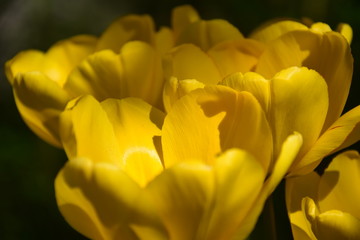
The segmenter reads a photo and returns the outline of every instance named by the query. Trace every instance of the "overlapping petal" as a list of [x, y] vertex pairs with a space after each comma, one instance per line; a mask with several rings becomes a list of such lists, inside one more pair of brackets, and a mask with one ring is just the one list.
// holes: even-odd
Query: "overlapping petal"
[[174, 9], [172, 17], [172, 25], [174, 30], [175, 44], [180, 45], [186, 43], [191, 43], [199, 47], [203, 50], [206, 51], [217, 44], [229, 40], [234, 40], [243, 39], [243, 36], [238, 29], [228, 22], [222, 19], [204, 20], [201, 19], [196, 11], [191, 6], [185, 5]]
[[214, 156], [222, 151], [235, 147], [245, 149], [255, 156], [262, 164], [265, 170], [271, 165], [272, 145], [272, 138], [270, 129], [264, 113], [261, 107], [254, 97], [250, 94], [245, 92], [237, 92], [227, 87], [221, 86], [209, 86], [204, 89], [198, 89], [185, 96], [175, 103], [174, 108], [168, 115], [164, 123], [163, 130], [163, 146], [165, 165], [170, 166], [185, 159], [203, 159], [209, 163], [214, 162]]
[[[239, 91], [249, 91], [258, 99], [261, 105], [266, 112], [267, 118], [270, 124], [274, 142], [274, 155], [279, 154], [283, 141], [294, 131], [299, 132], [303, 137], [304, 143], [297, 159], [293, 164], [291, 171], [299, 169], [304, 163], [302, 160], [303, 156], [313, 148], [321, 133], [328, 109], [328, 101], [327, 86], [323, 78], [317, 72], [305, 68], [291, 67], [276, 74], [272, 79], [268, 80], [256, 73], [234, 74], [224, 79], [221, 84], [231, 87]], [[318, 158], [310, 158], [305, 165], [311, 165], [312, 169], [308, 170], [309, 172], [314, 168], [313, 163], [317, 162]], [[323, 157], [327, 154], [324, 153]]]
[[114, 52], [118, 52], [122, 47], [125, 43], [136, 40], [145, 42], [153, 46], [155, 45], [155, 28], [153, 20], [149, 15], [127, 15], [116, 20], [106, 29], [99, 39], [96, 46], [96, 51], [107, 49], [113, 50]]
[[333, 160], [325, 171], [323, 175], [319, 177], [315, 172], [304, 176], [287, 179], [286, 194], [286, 198], [288, 211], [292, 225], [295, 239], [303, 239], [301, 234], [306, 234], [308, 239], [358, 239], [360, 236], [359, 226], [360, 222], [360, 213], [358, 204], [360, 197], [359, 185], [357, 184], [360, 180], [360, 158], [358, 153], [354, 151], [348, 151], [338, 155]]
[[59, 147], [63, 146], [59, 138], [59, 115], [65, 108], [66, 104], [69, 100], [69, 96], [58, 84], [51, 80], [45, 75], [39, 72], [27, 72], [29, 73], [17, 75], [13, 82], [13, 88], [15, 101], [18, 109], [24, 120], [31, 129], [43, 139], [49, 143]]
[[[114, 98], [137, 97], [141, 98], [154, 105], [160, 105], [160, 99], [162, 91], [163, 80], [160, 55], [150, 46], [143, 42], [134, 41], [125, 44], [121, 50], [119, 55], [109, 50], [100, 51], [92, 55], [76, 68], [70, 76], [64, 88], [73, 96], [78, 96], [82, 94], [90, 94], [101, 101], [107, 98]], [[141, 67], [141, 71], [137, 70]]]
[[38, 71], [46, 75], [48, 78], [62, 86], [63, 86], [66, 81], [68, 75], [73, 69], [78, 64], [86, 57], [94, 51], [97, 38], [87, 35], [80, 35], [68, 39], [60, 41], [50, 48], [46, 53], [36, 50], [29, 50], [21, 52], [6, 63], [5, 68], [6, 75], [11, 84], [13, 84], [14, 79], [18, 74], [22, 74], [34, 71]]
[[285, 34], [273, 41], [271, 43], [260, 57], [256, 70], [260, 74], [267, 78], [271, 78], [280, 70], [293, 66], [304, 66], [317, 71], [325, 80], [328, 86], [329, 98], [329, 109], [323, 129], [324, 132], [340, 115], [343, 110], [349, 91], [353, 69], [353, 59], [351, 55], [349, 44], [341, 34], [334, 32], [316, 32], [308, 30], [298, 30], [289, 32]]

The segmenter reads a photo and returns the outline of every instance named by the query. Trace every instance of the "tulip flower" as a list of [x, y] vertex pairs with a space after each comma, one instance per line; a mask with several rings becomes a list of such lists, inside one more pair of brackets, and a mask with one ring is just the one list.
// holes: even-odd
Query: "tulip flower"
[[[323, 85], [323, 79], [327, 86], [310, 88], [306, 89], [301, 87], [301, 83], [291, 91], [294, 96], [290, 94], [286, 97], [280, 92], [289, 91], [289, 86], [273, 86], [279, 90], [271, 88], [271, 94], [270, 99], [276, 99], [278, 95], [285, 98], [276, 104], [281, 104], [283, 110], [277, 109], [274, 105], [269, 111], [270, 122], [272, 126], [275, 143], [277, 138], [282, 142], [281, 131], [289, 127], [288, 131], [298, 131], [304, 136], [304, 144], [297, 158], [290, 169], [290, 175], [296, 175], [309, 173], [317, 166], [324, 157], [351, 145], [360, 140], [360, 107], [358, 106], [341, 116], [349, 92], [353, 69], [353, 59], [351, 55], [349, 43], [352, 37], [351, 28], [345, 24], [340, 25], [339, 29], [340, 33], [332, 31], [328, 25], [321, 23], [315, 23], [309, 28], [302, 24], [291, 21], [279, 21], [261, 28], [253, 33], [251, 37], [263, 42], [267, 46], [258, 60], [255, 70], [260, 76], [250, 77], [249, 83], [245, 83], [249, 77], [239, 80], [229, 80], [235, 84], [237, 89], [252, 91], [262, 101], [267, 98], [268, 93], [263, 94], [258, 90], [264, 88], [264, 79], [278, 78], [281, 70], [294, 66], [300, 67], [305, 66], [318, 72], [323, 77], [317, 78], [315, 85]], [[326, 97], [323, 93], [315, 96], [313, 102], [304, 105], [303, 109], [295, 109], [295, 106], [299, 107], [298, 103], [302, 105], [313, 91], [327, 92]], [[309, 118], [300, 125], [301, 118], [300, 114]], [[292, 108], [296, 111], [295, 115], [286, 115]], [[274, 111], [282, 111], [285, 115], [279, 117]], [[298, 70], [288, 72], [289, 75], [293, 73], [300, 74]], [[329, 102], [320, 107], [323, 101]], [[243, 78], [238, 76], [229, 77], [231, 78]], [[285, 101], [290, 105], [286, 107]], [[309, 111], [315, 111], [311, 115]], [[305, 74], [302, 78], [306, 78]]]
[[[353, 59], [351, 55], [349, 42], [352, 36], [351, 28], [343, 23], [339, 29], [340, 33], [332, 31], [327, 24], [315, 23], [310, 28], [300, 23], [292, 21], [278, 21], [256, 30], [251, 36], [253, 42], [241, 42], [237, 41], [237, 48], [234, 41], [219, 43], [206, 52], [194, 45], [187, 44], [179, 46], [168, 52], [164, 66], [164, 74], [169, 80], [165, 83], [163, 97], [165, 109], [169, 112], [173, 103], [190, 91], [209, 85], [220, 84], [232, 87], [239, 91], [250, 91], [258, 98], [267, 114], [273, 133], [274, 141], [274, 152], [277, 153], [285, 137], [293, 131], [299, 131], [304, 136], [304, 144], [297, 158], [289, 171], [289, 175], [296, 175], [309, 173], [317, 166], [324, 157], [351, 145], [360, 139], [360, 106], [355, 108], [341, 116], [349, 91], [353, 68]], [[304, 84], [300, 81], [309, 81], [310, 85]], [[306, 70], [304, 66], [317, 72]], [[274, 78], [283, 78], [280, 82]], [[286, 96], [285, 92], [292, 92]]]
[[286, 139], [277, 160], [273, 162], [271, 134], [264, 112], [256, 99], [249, 93], [236, 91], [224, 86], [214, 86], [194, 91], [175, 103], [171, 112], [166, 116], [160, 111], [141, 100], [133, 98], [120, 99], [108, 99], [100, 103], [91, 96], [85, 96], [70, 102], [61, 116], [61, 138], [69, 160], [57, 176], [55, 184], [57, 201], [60, 211], [72, 227], [91, 239], [228, 239], [245, 239], [250, 233], [254, 226], [266, 199], [286, 173], [302, 144], [302, 137], [297, 132]]
[[[160, 59], [161, 52], [172, 46], [172, 36], [169, 29], [162, 28], [159, 32], [155, 32], [155, 28], [152, 18], [147, 15], [130, 15], [120, 18], [113, 22], [99, 38], [88, 35], [76, 36], [59, 42], [54, 45], [46, 52], [35, 50], [22, 51], [6, 63], [5, 70], [8, 79], [13, 88], [15, 100], [20, 113], [25, 122], [37, 135], [50, 144], [61, 147], [58, 130], [58, 117], [70, 100], [82, 94], [94, 94], [100, 100], [110, 97], [122, 98], [130, 96], [142, 98], [146, 101], [159, 107], [161, 106], [162, 73]], [[152, 90], [148, 91], [150, 85]], [[139, 67], [143, 71], [138, 71]]]
[[359, 205], [360, 199], [360, 185], [358, 184], [360, 180], [360, 157], [358, 152], [354, 151], [348, 151], [340, 154], [334, 158], [321, 177], [315, 171], [307, 175], [287, 179], [286, 186], [286, 197], [288, 212], [291, 222], [294, 239], [328, 239], [360, 239], [360, 209]]
[[[44, 140], [56, 146], [61, 147], [58, 129], [59, 114], [64, 110], [67, 103], [72, 99], [83, 94], [91, 94], [101, 101], [107, 98], [139, 97], [156, 106], [162, 105], [161, 99], [163, 80], [160, 55], [155, 49], [145, 42], [133, 41], [124, 44], [118, 54], [108, 49], [99, 51], [90, 55], [90, 47], [85, 47], [81, 44], [77, 45], [76, 41], [80, 38], [74, 38], [55, 45], [46, 54], [35, 51], [21, 53], [7, 63], [7, 69], [8, 77], [12, 84], [16, 103], [20, 113], [25, 121], [32, 130]], [[32, 65], [28, 64], [33, 58]], [[139, 67], [143, 71], [138, 71]]]

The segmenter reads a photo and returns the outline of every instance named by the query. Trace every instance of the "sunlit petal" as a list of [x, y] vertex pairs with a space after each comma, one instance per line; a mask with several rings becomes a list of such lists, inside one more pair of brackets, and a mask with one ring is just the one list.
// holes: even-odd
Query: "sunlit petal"
[[299, 31], [293, 31], [283, 35], [272, 43], [261, 56], [256, 71], [267, 78], [271, 78], [280, 70], [293, 66], [305, 66], [318, 72], [325, 80], [328, 86], [329, 98], [329, 109], [326, 120], [324, 124], [323, 132], [338, 118], [343, 110], [348, 94], [352, 77], [353, 67], [353, 59], [351, 55], [349, 44], [341, 34], [335, 32], [317, 33], [313, 31]]
[[279, 72], [271, 81], [271, 110], [270, 122], [272, 127], [275, 145], [275, 153], [278, 153], [284, 139], [294, 131], [299, 132], [303, 137], [304, 143], [298, 157], [299, 160], [311, 147], [315, 142], [319, 136], [325, 120], [328, 107], [328, 102], [327, 87], [323, 78], [315, 71], [304, 68], [293, 67]]
[[60, 133], [64, 148], [67, 154], [70, 159], [78, 157], [86, 157], [94, 161], [108, 162], [117, 165], [121, 165], [121, 157], [116, 137], [112, 125], [108, 118], [106, 113], [98, 102], [91, 96], [86, 96], [79, 99], [72, 100], [67, 106], [67, 110], [62, 113], [60, 117]]
[[163, 83], [160, 56], [156, 53], [154, 49], [147, 44], [142, 42], [129, 42], [123, 46], [119, 55], [109, 50], [100, 51], [87, 58], [70, 76], [64, 88], [75, 97], [84, 94], [91, 94], [97, 99], [101, 101], [107, 98], [114, 98], [137, 97], [141, 98], [152, 104], [159, 104]]
[[332, 153], [340, 150], [358, 141], [360, 137], [360, 106], [358, 106], [343, 115], [326, 131], [320, 137], [297, 165], [294, 165], [290, 172], [294, 175], [301, 174], [305, 174], [313, 170], [320, 162], [324, 157]]

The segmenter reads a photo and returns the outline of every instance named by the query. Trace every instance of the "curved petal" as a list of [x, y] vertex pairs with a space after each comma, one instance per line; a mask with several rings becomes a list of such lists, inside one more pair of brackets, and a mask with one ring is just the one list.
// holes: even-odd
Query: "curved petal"
[[174, 38], [172, 30], [166, 27], [161, 27], [159, 31], [156, 33], [155, 37], [156, 49], [163, 55], [169, 51], [174, 45]]
[[138, 185], [134, 182], [116, 166], [106, 163], [95, 163], [91, 160], [84, 158], [69, 159], [70, 160], [56, 178], [55, 185], [56, 197], [59, 208], [64, 217], [73, 227], [86, 236], [95, 239], [117, 239], [121, 238], [130, 239], [138, 239], [135, 233], [130, 226], [132, 224], [140, 224], [146, 219], [152, 223], [154, 227], [154, 231], [162, 231], [152, 207], [149, 202], [140, 202], [141, 190]]
[[331, 240], [346, 239], [351, 239], [355, 240], [360, 238], [360, 220], [348, 213], [335, 210], [331, 210], [317, 215], [316, 217], [312, 222], [312, 227], [315, 234], [318, 239], [327, 239]]
[[353, 214], [352, 215], [360, 220], [360, 208], [359, 204], [360, 200], [360, 156], [358, 152], [354, 151], [347, 151], [336, 156], [325, 171], [321, 179], [319, 186], [319, 209], [324, 212], [334, 209]]
[[164, 157], [164, 163], [167, 168], [177, 163], [187, 160], [196, 159], [202, 160], [206, 163], [210, 163], [214, 161], [216, 154], [221, 153], [218, 126], [225, 115], [221, 113], [212, 117], [207, 117], [202, 110], [200, 105], [197, 104], [196, 99], [193, 95], [186, 95], [175, 103], [172, 108], [172, 109], [165, 118], [162, 130], [162, 146]]
[[270, 87], [270, 81], [266, 80], [260, 75], [253, 72], [249, 72], [244, 74], [238, 73], [233, 74], [223, 79], [219, 84], [230, 87], [238, 91], [247, 91], [253, 94], [259, 102], [264, 110], [266, 114], [269, 114], [270, 97], [271, 96]]
[[158, 153], [157, 152], [157, 145], [156, 138], [160, 138], [162, 123], [164, 118], [164, 114], [150, 105], [139, 99], [131, 98], [120, 100], [108, 99], [101, 103], [102, 108], [104, 109], [113, 128], [118, 144], [118, 148], [122, 157], [119, 160], [123, 162], [123, 170], [137, 182], [140, 186], [144, 186], [163, 170], [162, 162]]
[[302, 205], [302, 199], [307, 196], [313, 199], [317, 199], [318, 185], [320, 180], [320, 176], [315, 172], [311, 172], [311, 173], [303, 176], [297, 177], [288, 177], [286, 180], [286, 203], [287, 207], [288, 215], [290, 219], [293, 236], [295, 240], [300, 240], [305, 238], [302, 237], [306, 236], [307, 239], [316, 239], [311, 229], [311, 227], [301, 207]]
[[165, 163], [166, 166], [171, 165], [184, 159], [201, 159], [208, 163], [214, 162], [214, 156], [220, 152], [232, 148], [241, 148], [247, 150], [258, 159], [266, 171], [271, 163], [272, 147], [271, 134], [266, 117], [261, 107], [257, 101], [250, 93], [242, 92], [237, 92], [227, 87], [221, 86], [209, 86], [202, 89], [198, 89], [183, 97], [175, 103], [165, 119], [163, 130], [163, 147]]
[[348, 42], [341, 34], [335, 32], [317, 33], [313, 31], [302, 31], [298, 30], [287, 33], [276, 40], [267, 48], [261, 56], [256, 70], [266, 78], [270, 78], [276, 74], [280, 70], [293, 66], [305, 66], [318, 72], [325, 80], [328, 86], [329, 98], [329, 109], [326, 120], [324, 124], [323, 131], [327, 129], [340, 115], [343, 110], [348, 94], [352, 77], [353, 67], [353, 60]]
[[171, 50], [165, 58], [164, 65], [164, 74], [167, 79], [173, 76], [180, 80], [187, 79], [195, 79], [207, 85], [210, 84], [217, 84], [221, 80], [221, 76], [217, 67], [211, 58], [204, 52], [199, 48], [191, 44], [185, 44]]
[[302, 136], [298, 133], [294, 133], [287, 138], [283, 143], [281, 151], [276, 161], [272, 171], [268, 176], [264, 184], [258, 197], [254, 203], [252, 207], [252, 211], [249, 212], [244, 221], [240, 230], [236, 234], [237, 237], [233, 239], [245, 239], [251, 232], [255, 225], [260, 214], [262, 210], [266, 200], [274, 190], [279, 183], [283, 179], [289, 168], [295, 159], [301, 147], [302, 143]]
[[166, 170], [149, 184], [145, 190], [151, 198], [151, 201], [165, 226], [169, 234], [169, 239], [177, 240], [190, 239], [196, 239], [196, 235], [205, 213], [210, 207], [214, 192], [214, 178], [210, 167], [198, 162], [188, 162], [184, 163], [180, 163]]
[[153, 20], [149, 15], [136, 15], [132, 14], [121, 17], [113, 22], [105, 31], [101, 36], [98, 41], [96, 48], [97, 51], [108, 49], [112, 50], [117, 53], [122, 47], [125, 43], [136, 40], [145, 42], [151, 45], [155, 45], [155, 28]]
[[[266, 176], [266, 172], [256, 159], [250, 154], [244, 151], [237, 149], [230, 149], [217, 158], [214, 166], [215, 188], [216, 190], [214, 200], [209, 210], [203, 219], [205, 222], [199, 232], [199, 239], [231, 239], [238, 230], [242, 228], [243, 221], [247, 221], [246, 216], [252, 211], [252, 207], [260, 192]], [[234, 189], [242, 189], [237, 191]]]
[[325, 131], [301, 160], [300, 162], [291, 169], [291, 174], [296, 175], [304, 174], [313, 170], [320, 162], [324, 157], [330, 154], [338, 151], [358, 141], [360, 137], [360, 105], [345, 114], [338, 119], [329, 129]]
[[297, 30], [307, 30], [308, 28], [303, 24], [302, 23], [290, 20], [275, 20], [267, 22], [258, 28], [253, 31], [249, 37], [250, 38], [266, 43], [268, 43], [272, 41], [289, 32]]
[[299, 132], [303, 137], [304, 143], [297, 159], [294, 163], [295, 165], [315, 142], [319, 136], [325, 120], [328, 107], [328, 100], [327, 87], [323, 78], [315, 71], [304, 68], [292, 67], [278, 73], [271, 81], [271, 94], [270, 121], [273, 132], [275, 147], [275, 153], [279, 153], [282, 144], [286, 137], [294, 131]]
[[341, 33], [346, 39], [349, 44], [351, 44], [353, 36], [353, 31], [350, 25], [345, 23], [340, 23], [337, 27], [337, 32]]
[[24, 74], [20, 74], [14, 79], [13, 86], [14, 95], [17, 107], [24, 120], [31, 129], [41, 138], [51, 144], [58, 147], [62, 146], [59, 136], [59, 115], [64, 110], [66, 105], [69, 100], [69, 96], [67, 94], [60, 86], [43, 74], [39, 72], [29, 72]]
[[191, 43], [199, 47], [203, 50], [206, 51], [217, 44], [224, 41], [242, 39], [244, 38], [237, 28], [225, 20], [219, 19], [215, 19], [207, 21], [203, 20], [196, 21], [187, 25], [176, 40], [176, 44], [178, 45], [186, 43]]
[[183, 96], [192, 91], [199, 88], [203, 88], [206, 86], [201, 82], [200, 82], [195, 79], [188, 79], [180, 80], [180, 81], [175, 77], [171, 77], [165, 84], [163, 94], [163, 101], [166, 112], [169, 112], [171, 109], [173, 104], [179, 99]]
[[228, 75], [236, 72], [240, 72], [245, 73], [253, 70], [257, 64], [259, 58], [265, 47], [260, 43], [256, 41], [249, 39], [242, 39], [238, 40], [222, 42], [209, 49], [208, 53], [212, 58], [218, 67], [220, 71], [222, 78]]
[[24, 51], [18, 54], [12, 59], [7, 62], [5, 66], [6, 72], [6, 76], [12, 85], [13, 81], [17, 74], [35, 71], [40, 71], [52, 80], [56, 82], [61, 86], [63, 86], [70, 72], [87, 56], [93, 52], [96, 41], [96, 37], [85, 35], [80, 35], [64, 40], [60, 41], [54, 45], [45, 53], [35, 50], [30, 50]]
[[64, 88], [75, 97], [84, 94], [91, 94], [100, 101], [109, 98], [139, 97], [152, 104], [159, 103], [163, 84], [160, 56], [156, 53], [154, 49], [147, 44], [142, 42], [129, 42], [123, 46], [119, 55], [116, 54], [109, 50], [100, 51], [87, 58], [79, 67], [72, 72]]
[[117, 166], [121, 165], [121, 157], [113, 127], [110, 122], [106, 113], [98, 102], [91, 96], [88, 95], [81, 98], [73, 100], [67, 105], [67, 109], [60, 115], [60, 134], [63, 145], [67, 155], [70, 159], [78, 157], [86, 157], [95, 162], [106, 162], [111, 163]]
[[186, 27], [192, 23], [197, 21], [201, 19], [200, 18], [196, 10], [190, 5], [184, 5], [176, 7], [172, 10], [171, 24], [174, 31], [174, 39], [177, 39], [179, 35], [183, 32]]

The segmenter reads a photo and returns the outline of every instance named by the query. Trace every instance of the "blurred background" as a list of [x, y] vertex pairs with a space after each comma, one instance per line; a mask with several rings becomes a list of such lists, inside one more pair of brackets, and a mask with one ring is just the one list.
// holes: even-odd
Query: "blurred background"
[[[58, 171], [66, 161], [66, 157], [61, 150], [52, 147], [43, 142], [32, 133], [23, 122], [15, 106], [11, 88], [4, 75], [4, 63], [22, 50], [33, 48], [45, 51], [57, 41], [75, 35], [84, 33], [98, 35], [115, 19], [120, 16], [131, 13], [149, 13], [154, 19], [157, 26], [170, 24], [171, 8], [183, 4], [192, 4], [199, 12], [203, 19], [224, 18], [239, 28], [246, 35], [262, 22], [275, 17], [285, 17], [296, 18], [309, 17], [316, 21], [322, 21], [328, 23], [334, 29], [339, 22], [347, 22], [353, 27], [354, 35], [352, 46], [352, 51], [355, 61], [355, 69], [351, 91], [345, 111], [360, 104], [360, 83], [359, 79], [360, 63], [360, 1], [356, 0], [251, 0], [247, 1], [235, 0], [195, 0], [191, 1], [171, 0], [154, 0], [150, 1], [132, 0], [78, 0], [74, 1], [54, 0], [0, 0], [0, 109], [1, 113], [0, 124], [0, 187], [2, 191], [0, 199], [0, 239], [84, 239], [81, 235], [70, 228], [59, 213], [55, 202], [53, 182]], [[359, 144], [352, 147], [360, 150]]]

